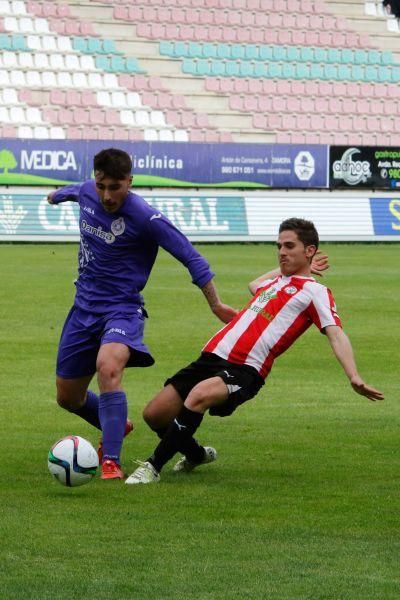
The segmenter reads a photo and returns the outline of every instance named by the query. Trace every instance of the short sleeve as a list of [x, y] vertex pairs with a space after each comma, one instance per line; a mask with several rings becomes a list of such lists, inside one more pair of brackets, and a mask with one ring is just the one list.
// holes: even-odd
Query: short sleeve
[[322, 285], [317, 283], [318, 284], [311, 284], [310, 286], [312, 294], [312, 300], [308, 309], [309, 315], [314, 324], [322, 331], [328, 326], [334, 325], [337, 326], [342, 327], [341, 320], [337, 312], [335, 301], [331, 290]]

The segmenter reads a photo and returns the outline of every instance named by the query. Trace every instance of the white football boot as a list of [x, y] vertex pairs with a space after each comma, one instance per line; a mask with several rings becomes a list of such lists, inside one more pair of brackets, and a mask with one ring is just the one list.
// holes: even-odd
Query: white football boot
[[126, 479], [125, 483], [129, 485], [132, 484], [145, 484], [159, 482], [160, 476], [151, 463], [147, 462], [137, 461], [140, 466]]
[[191, 462], [184, 456], [178, 460], [173, 469], [174, 472], [189, 472], [201, 465], [213, 462], [217, 459], [217, 452], [214, 447], [209, 447], [205, 446], [204, 448], [205, 454], [204, 452], [204, 457], [201, 463], [195, 463]]

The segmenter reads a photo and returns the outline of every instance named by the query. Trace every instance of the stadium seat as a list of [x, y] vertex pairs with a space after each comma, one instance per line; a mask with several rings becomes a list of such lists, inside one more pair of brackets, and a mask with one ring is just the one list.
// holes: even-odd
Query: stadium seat
[[87, 39], [87, 52], [91, 54], [111, 54], [111, 52], [106, 52], [103, 45], [103, 41], [99, 38], [95, 37], [90, 37], [88, 38]]
[[159, 139], [157, 131], [153, 129], [145, 129], [144, 132], [144, 140], [147, 141], [159, 141]]
[[41, 87], [42, 83], [40, 75], [37, 71], [28, 71], [26, 77], [23, 71], [16, 70], [12, 70], [9, 75], [9, 83], [14, 87], [26, 87], [27, 85], [30, 87]]
[[121, 121], [118, 112], [112, 109], [105, 111], [105, 124], [111, 126], [119, 126], [121, 125]]
[[63, 71], [56, 73], [56, 78], [58, 87], [62, 89], [68, 88], [72, 87], [72, 78], [70, 73]]
[[110, 71], [111, 69], [110, 57], [101, 55], [95, 57], [95, 67], [100, 70], [105, 71]]
[[225, 75], [228, 77], [235, 77], [240, 76], [241, 70], [241, 66], [240, 62], [228, 61], [225, 64]]
[[[249, 62], [241, 62], [240, 65], [240, 71], [239, 73], [240, 77], [251, 77], [255, 76], [255, 72], [257, 64], [258, 63], [254, 64]], [[269, 65], [270, 69], [270, 75], [271, 77], [278, 76], [277, 74], [274, 75], [271, 70], [274, 66], [272, 63]], [[275, 65], [278, 67], [281, 65]]]
[[200, 41], [201, 50], [202, 50], [201, 56], [207, 59], [218, 58], [218, 43], [203, 41], [208, 39], [207, 31], [205, 27], [199, 26], [197, 29], [198, 35], [195, 35], [195, 39]]
[[396, 84], [400, 82], [400, 67], [396, 66], [393, 66], [391, 72], [391, 82]]
[[[21, 69], [25, 70], [33, 68], [38, 68], [35, 59], [39, 56], [41, 55], [37, 55], [33, 56], [33, 54], [26, 52], [28, 53], [21, 53], [16, 55], [17, 60], [18, 68], [23, 68]], [[46, 58], [47, 59], [47, 55], [44, 55]]]
[[88, 74], [88, 87], [94, 90], [99, 90], [104, 88], [104, 84], [103, 79], [101, 74], [93, 72]]
[[174, 134], [172, 130], [164, 129], [159, 132], [159, 141], [174, 141]]
[[310, 77], [310, 67], [308, 64], [302, 63], [297, 63], [294, 76], [295, 78], [300, 80], [307, 79]]
[[131, 72], [127, 69], [126, 60], [124, 57], [118, 56], [113, 56], [109, 59], [107, 59], [109, 62], [109, 66], [104, 70], [107, 70], [113, 73], [118, 73]]
[[[85, 72], [77, 72], [72, 74], [73, 84], [76, 88], [88, 89], [92, 88], [90, 77], [92, 75], [96, 76], [99, 73], [93, 73], [89, 72], [88, 74]], [[100, 87], [106, 86], [106, 75], [102, 78], [100, 75]], [[114, 89], [118, 87], [112, 79], [112, 85], [110, 84], [110, 89]]]
[[138, 109], [135, 114], [135, 120], [138, 126], [141, 127], [145, 127], [143, 128], [149, 127], [150, 123], [149, 113], [147, 111]]
[[11, 123], [9, 108], [4, 106], [1, 106], [0, 104], [0, 123], [2, 124], [6, 123], [5, 124]]
[[11, 49], [17, 52], [24, 52], [29, 50], [25, 41], [25, 37], [21, 35], [17, 34], [11, 36]]
[[8, 50], [12, 50], [13, 48], [12, 40], [12, 36], [2, 33], [0, 35], [0, 51]]
[[24, 125], [23, 126], [19, 126], [17, 130], [17, 134], [18, 138], [27, 139], [31, 139], [35, 136], [33, 130], [30, 126]]
[[398, 33], [399, 31], [399, 27], [397, 19], [393, 18], [388, 18], [386, 22], [387, 28], [388, 31], [391, 32]]
[[263, 45], [259, 47], [259, 60], [265, 61], [272, 60], [272, 46], [265, 46]]
[[36, 107], [27, 107], [25, 113], [26, 122], [30, 124], [39, 124], [43, 122], [41, 114], [41, 111]]
[[[30, 68], [34, 68], [38, 70], [49, 69], [50, 65], [49, 60], [49, 55], [41, 52], [35, 52], [34, 54], [26, 53], [19, 55], [19, 63], [21, 67], [25, 69]], [[58, 55], [51, 55], [50, 59]], [[53, 63], [50, 67], [54, 68]]]
[[88, 125], [90, 122], [90, 111], [88, 111], [82, 108], [76, 108], [73, 112], [73, 123], [77, 125], [77, 126], [82, 125]]
[[120, 114], [121, 123], [128, 126], [133, 127], [136, 125], [135, 116], [134, 117], [134, 112], [130, 110], [122, 110]]
[[[173, 100], [173, 96], [165, 94], [158, 94], [154, 96], [154, 98], [155, 106], [160, 109], [163, 110], [169, 109], [173, 107], [172, 100]], [[145, 105], [148, 102], [145, 99], [145, 94], [142, 94], [142, 98]]]
[[17, 55], [13, 52], [9, 51], [5, 51], [1, 56], [1, 62], [3, 67], [7, 69], [11, 69], [19, 67], [18, 66], [18, 62]]
[[365, 68], [364, 72], [365, 80], [370, 82], [379, 80], [378, 79], [378, 71], [377, 67], [369, 65], [368, 64]]
[[127, 106], [125, 93], [121, 91], [112, 91], [110, 97], [110, 106], [111, 106], [118, 109], [119, 108], [126, 108]]
[[129, 92], [126, 94], [127, 106], [133, 109], [140, 108], [142, 105], [139, 94], [136, 92]]
[[19, 101], [17, 93], [15, 89], [6, 88], [2, 90], [1, 99], [1, 104], [8, 106], [11, 106], [19, 104]]
[[2, 106], [1, 118], [2, 122], [11, 124], [15, 126], [22, 124], [29, 124], [41, 122], [41, 119], [36, 115], [30, 120], [24, 108], [20, 106], [14, 106], [7, 108]]
[[3, 86], [9, 86], [11, 82], [10, 76], [7, 70], [0, 69], [0, 85]]
[[260, 96], [257, 103], [258, 105], [258, 110], [263, 113], [269, 113], [272, 109], [272, 98], [268, 96]]

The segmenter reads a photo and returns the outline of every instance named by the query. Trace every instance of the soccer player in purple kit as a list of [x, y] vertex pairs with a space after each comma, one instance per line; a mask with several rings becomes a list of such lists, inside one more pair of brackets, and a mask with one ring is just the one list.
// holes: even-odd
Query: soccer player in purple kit
[[[79, 185], [67, 186], [48, 194], [48, 203], [53, 204], [69, 201], [79, 202], [80, 244], [78, 273], [74, 303], [66, 319], [61, 335], [58, 352], [56, 372], [57, 402], [63, 408], [78, 415], [103, 432], [99, 452], [102, 465], [101, 479], [121, 479], [125, 476], [120, 465], [120, 455], [124, 436], [134, 427], [127, 416], [127, 400], [121, 384], [125, 367], [147, 367], [155, 362], [143, 340], [146, 313], [141, 293], [149, 278], [159, 247], [164, 248], [187, 268], [194, 283], [202, 290], [212, 311], [222, 322], [227, 323], [236, 315], [236, 311], [220, 301], [213, 279], [214, 275], [206, 261], [183, 234], [163, 214], [152, 207], [141, 197], [131, 191], [132, 177], [132, 162], [130, 156], [122, 150], [111, 148], [100, 151], [94, 158], [94, 179]], [[87, 388], [96, 372], [100, 395]]]

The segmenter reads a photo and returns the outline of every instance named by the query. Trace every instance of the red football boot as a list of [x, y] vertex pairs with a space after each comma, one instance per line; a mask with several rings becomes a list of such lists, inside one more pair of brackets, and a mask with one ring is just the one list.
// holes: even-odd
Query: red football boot
[[101, 477], [102, 480], [117, 479], [124, 479], [125, 475], [122, 470], [120, 466], [115, 461], [107, 459], [102, 463], [101, 470], [102, 470]]

